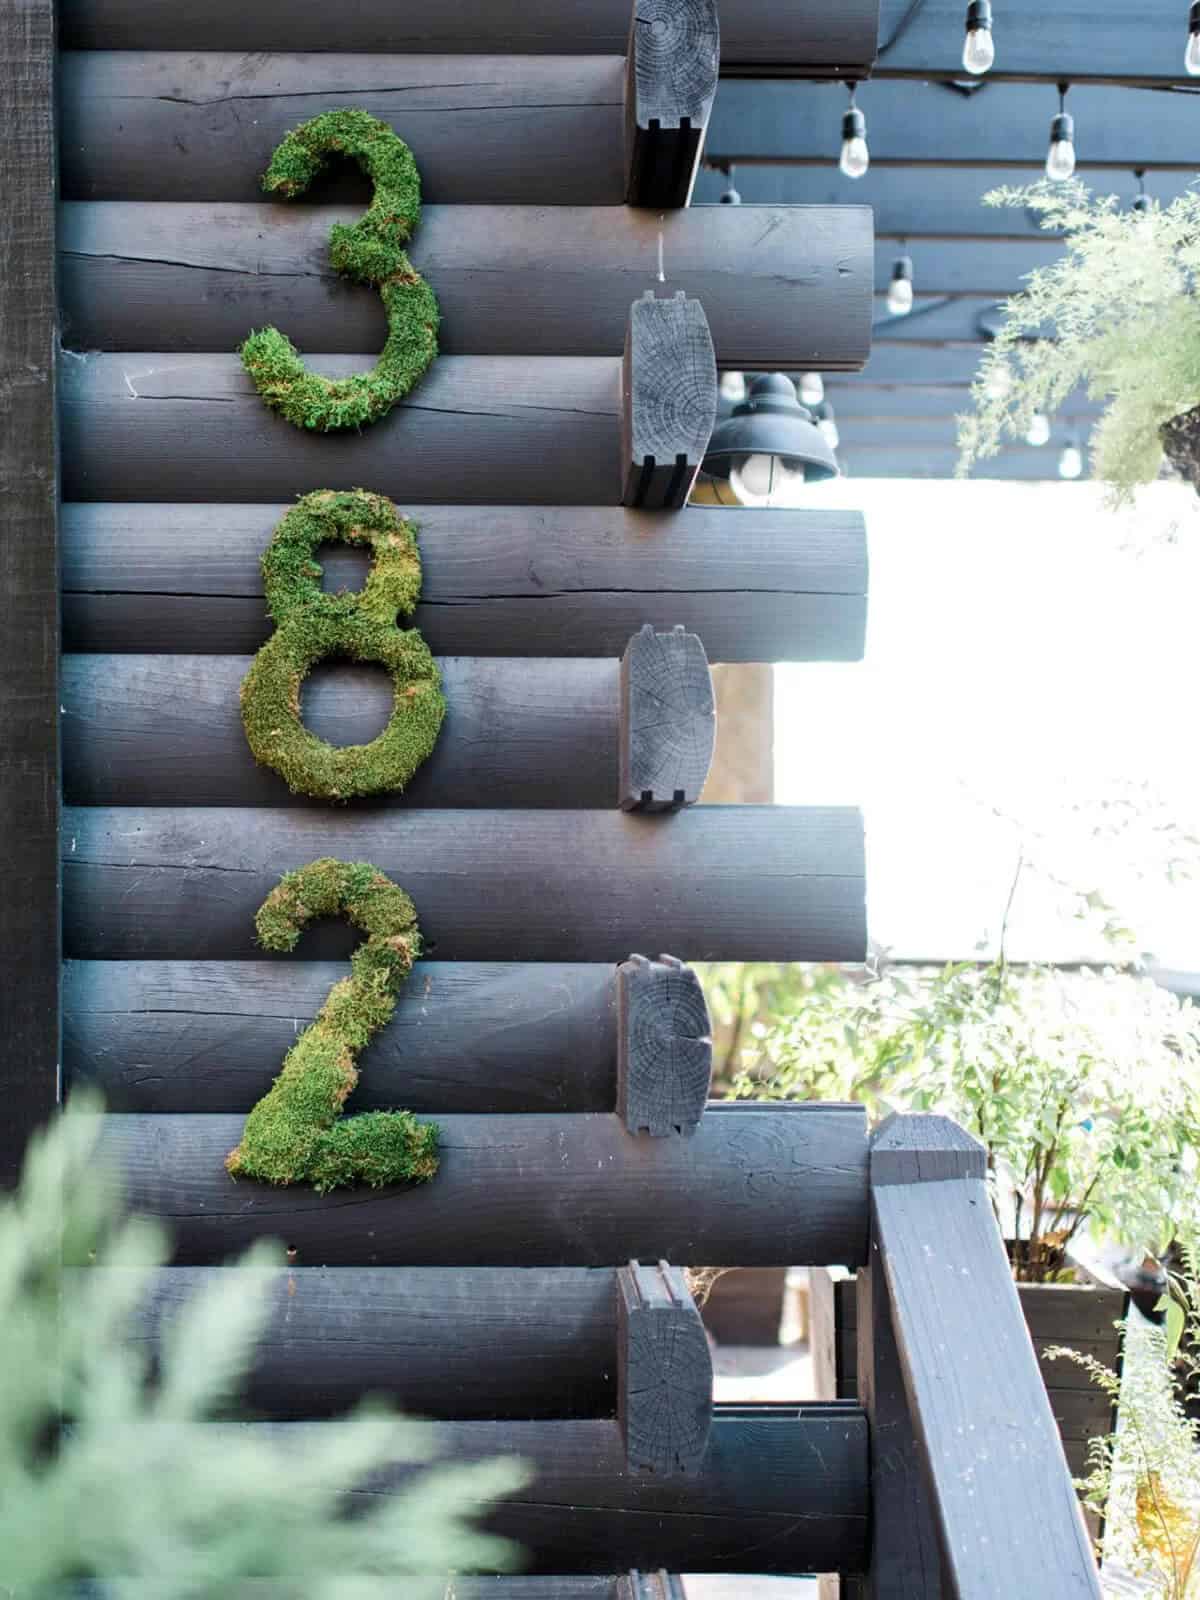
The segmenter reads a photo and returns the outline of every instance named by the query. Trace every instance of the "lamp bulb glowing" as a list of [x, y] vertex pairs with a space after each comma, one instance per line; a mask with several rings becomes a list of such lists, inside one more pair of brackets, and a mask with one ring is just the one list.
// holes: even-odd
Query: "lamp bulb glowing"
[[1034, 412], [1025, 434], [1025, 440], [1028, 445], [1035, 447], [1041, 447], [1048, 443], [1051, 435], [1051, 427], [1049, 419], [1041, 410]]
[[805, 372], [801, 376], [798, 388], [799, 398], [802, 404], [810, 407], [819, 405], [825, 398], [825, 390], [823, 380], [820, 372]]
[[751, 454], [730, 470], [729, 485], [740, 503], [745, 506], [766, 506], [790, 503], [796, 490], [803, 486], [805, 479], [804, 469], [790, 467], [782, 457], [763, 454]]

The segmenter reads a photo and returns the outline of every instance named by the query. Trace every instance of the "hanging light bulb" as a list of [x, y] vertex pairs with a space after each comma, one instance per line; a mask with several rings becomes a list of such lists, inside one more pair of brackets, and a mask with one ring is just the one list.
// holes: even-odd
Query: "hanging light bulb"
[[1060, 454], [1058, 464], [1058, 474], [1061, 479], [1070, 481], [1077, 480], [1082, 475], [1084, 462], [1081, 449], [1076, 441], [1072, 438], [1064, 446]]
[[1189, 32], [1184, 61], [1186, 72], [1191, 76], [1200, 76], [1200, 0], [1193, 0], [1189, 13]]
[[913, 305], [913, 263], [909, 255], [900, 255], [893, 264], [891, 281], [886, 296], [886, 308], [893, 317], [902, 317], [911, 312]]
[[[1136, 217], [1145, 217], [1151, 210], [1151, 201], [1145, 189], [1145, 169], [1136, 169], [1134, 174], [1139, 184], [1139, 192], [1132, 202], [1131, 208]], [[1200, 0], [1196, 2], [1200, 6]]]
[[1041, 447], [1048, 443], [1051, 436], [1051, 427], [1049, 419], [1046, 414], [1039, 409], [1034, 412], [1025, 434], [1025, 440], [1028, 445], [1035, 447]]
[[741, 205], [742, 197], [734, 185], [734, 168], [732, 164], [722, 168], [726, 181], [726, 187], [720, 196], [720, 204]]
[[1060, 111], [1052, 120], [1049, 148], [1045, 168], [1047, 178], [1053, 181], [1066, 181], [1074, 175], [1076, 164], [1076, 154], [1074, 142], [1074, 119], [1065, 109], [1065, 98], [1069, 85], [1061, 82], [1058, 87], [1060, 99]]
[[1000, 363], [992, 365], [984, 381], [984, 392], [987, 398], [998, 400], [1005, 398], [1011, 390], [1012, 384], [1012, 374], [1008, 366]]
[[966, 17], [966, 35], [962, 57], [963, 68], [969, 73], [979, 75], [986, 73], [994, 64], [995, 52], [992, 31], [992, 12], [990, 0], [970, 0]]
[[819, 372], [806, 372], [801, 374], [799, 386], [799, 399], [804, 406], [813, 407], [819, 405], [824, 399], [825, 391], [822, 377]]
[[815, 409], [813, 413], [819, 432], [831, 450], [836, 451], [840, 442], [840, 436], [835, 417], [834, 408], [829, 401], [825, 400]]
[[870, 159], [866, 136], [866, 119], [864, 114], [857, 106], [855, 97], [857, 84], [849, 83], [850, 105], [843, 118], [842, 129], [843, 139], [839, 162], [840, 171], [848, 178], [857, 179], [865, 175], [869, 167]]
[[719, 380], [719, 393], [722, 398], [735, 404], [739, 403], [746, 398], [747, 388], [744, 374], [739, 371], [728, 371], [721, 373]]

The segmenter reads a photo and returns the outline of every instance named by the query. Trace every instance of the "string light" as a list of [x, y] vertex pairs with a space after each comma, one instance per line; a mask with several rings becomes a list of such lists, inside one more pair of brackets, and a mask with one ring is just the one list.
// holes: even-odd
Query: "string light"
[[1072, 437], [1064, 446], [1060, 454], [1058, 464], [1058, 475], [1062, 480], [1073, 481], [1081, 477], [1084, 465], [1082, 452], [1077, 441]]
[[[1135, 175], [1139, 184], [1139, 191], [1132, 203], [1132, 211], [1139, 216], [1145, 216], [1151, 210], [1151, 201], [1145, 189], [1145, 169], [1135, 169]], [[1196, 2], [1200, 6], [1200, 0]]]
[[1076, 154], [1074, 142], [1074, 121], [1072, 115], [1065, 110], [1065, 100], [1069, 87], [1068, 83], [1059, 83], [1060, 110], [1051, 123], [1050, 141], [1045, 168], [1047, 178], [1053, 181], [1066, 181], [1073, 176], [1076, 164]]
[[1035, 410], [1025, 434], [1025, 442], [1029, 445], [1035, 447], [1041, 447], [1049, 442], [1051, 435], [1051, 424], [1046, 414], [1040, 410]]
[[866, 137], [866, 117], [856, 104], [856, 82], [848, 85], [850, 97], [850, 106], [843, 116], [842, 129], [843, 139], [839, 162], [840, 169], [844, 176], [853, 179], [861, 178], [869, 170], [870, 158]]
[[903, 253], [894, 261], [891, 278], [886, 297], [886, 308], [893, 317], [903, 317], [911, 312], [913, 305], [913, 265], [911, 257]]
[[735, 404], [739, 403], [746, 398], [747, 386], [744, 374], [739, 371], [725, 371], [720, 374], [719, 383], [719, 393], [722, 398]]
[[992, 31], [992, 11], [990, 0], [970, 0], [966, 17], [966, 34], [962, 57], [963, 69], [974, 75], [983, 75], [993, 66], [995, 53]]
[[720, 196], [720, 204], [741, 205], [742, 197], [734, 185], [734, 168], [732, 164], [722, 168], [726, 181], [726, 187]]
[[802, 404], [809, 407], [817, 406], [824, 400], [825, 392], [822, 376], [819, 372], [812, 371], [801, 374], [799, 385], [799, 398]]
[[1200, 76], [1200, 0], [1193, 0], [1189, 13], [1189, 33], [1184, 60], [1186, 72], [1191, 76]]

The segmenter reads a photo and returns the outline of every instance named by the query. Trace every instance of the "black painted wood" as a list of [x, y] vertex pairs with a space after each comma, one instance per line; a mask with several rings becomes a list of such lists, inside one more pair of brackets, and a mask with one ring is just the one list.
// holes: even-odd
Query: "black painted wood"
[[[242, 724], [237, 693], [253, 658], [206, 655], [82, 655], [63, 658], [63, 777], [65, 798], [78, 805], [297, 805], [327, 812], [327, 805], [290, 792], [280, 775], [254, 761]], [[620, 673], [617, 661], [450, 657], [438, 659], [448, 709], [434, 750], [404, 791], [353, 805], [372, 812], [389, 806], [602, 807], [617, 803], [621, 715]], [[385, 670], [332, 661], [316, 667], [303, 688], [301, 704], [305, 727], [336, 745], [365, 743], [380, 733], [392, 711], [394, 689]]]
[[57, 525], [54, 76], [55, 28], [53, 0], [23, 0], [0, 13], [0, 98], [4, 103], [9, 155], [0, 223], [0, 581], [6, 615], [0, 646], [0, 893], [5, 907], [0, 930], [0, 1034], [4, 1041], [3, 1087], [5, 1111], [0, 1139], [0, 1186], [16, 1182], [29, 1133], [49, 1116], [57, 1102], [59, 949], [58, 870]]
[[616, 996], [618, 1012], [617, 1049], [617, 1109], [630, 1133], [648, 1132], [653, 1138], [693, 1132], [704, 1112], [711, 1083], [712, 1061], [711, 1024], [703, 989], [694, 971], [672, 956], [662, 955], [655, 962], [636, 954], [616, 969]]
[[[873, 123], [869, 131], [872, 154], [872, 168], [859, 180], [844, 177], [833, 159], [837, 129], [831, 130], [826, 162], [801, 166], [742, 165], [734, 174], [743, 209], [782, 205], [869, 205], [880, 233], [907, 237], [915, 242], [923, 236], [984, 236], [1035, 237], [1041, 233], [1036, 215], [1020, 209], [984, 207], [983, 196], [999, 186], [1031, 184], [1044, 176], [1045, 149], [1020, 168], [991, 166], [941, 167], [934, 182], [925, 166], [876, 165], [876, 137]], [[1138, 182], [1131, 168], [1088, 166], [1087, 183], [1098, 193], [1116, 195], [1126, 208], [1138, 193]], [[1145, 179], [1147, 193], [1166, 203], [1183, 192], [1192, 180], [1189, 172], [1149, 171]], [[697, 180], [693, 204], [716, 205], [729, 183], [724, 174], [705, 164]], [[1146, 97], [1140, 95], [1127, 101], [1127, 114], [1134, 115]], [[862, 104], [868, 107], [875, 85], [863, 89]]]
[[[419, 513], [423, 597], [414, 621], [436, 654], [618, 657], [644, 621], [661, 628], [680, 622], [701, 636], [714, 660], [861, 659], [865, 639], [867, 551], [864, 521], [856, 511], [746, 510], [737, 513], [735, 539], [725, 511], [691, 506], [677, 513], [644, 513], [622, 509], [425, 506]], [[262, 594], [260, 557], [286, 505], [71, 504], [62, 507], [63, 642], [68, 650], [241, 654], [255, 651], [273, 631]], [[342, 546], [322, 553], [328, 587], [362, 585], [362, 559]]]
[[[62, 45], [68, 49], [204, 51], [219, 48], [272, 53], [282, 49], [323, 52], [332, 48], [375, 54], [386, 51], [572, 56], [597, 53], [624, 56], [629, 32], [629, 0], [578, 0], [567, 8], [557, 0], [470, 0], [450, 6], [431, 0], [408, 0], [399, 16], [388, 0], [363, 0], [331, 26], [328, 11], [315, 0], [266, 0], [251, 10], [231, 0], [209, 0], [202, 17], [154, 0], [62, 0]], [[844, 0], [832, 7], [824, 0], [720, 0], [723, 67], [743, 73], [784, 73], [789, 76], [864, 75], [876, 52], [880, 0]]]
[[[839, 427], [845, 419], [850, 425], [846, 430], [849, 438], [857, 439], [859, 422], [890, 421], [902, 443], [906, 424], [920, 420], [945, 421], [969, 409], [972, 403], [968, 385], [899, 384], [891, 386], [857, 380], [828, 387]], [[1055, 412], [1055, 419], [1085, 422], [1099, 415], [1100, 404], [1088, 400], [1085, 394], [1075, 391]], [[887, 328], [890, 339], [894, 330]]]
[[306, 1186], [282, 1188], [231, 1179], [222, 1164], [244, 1125], [241, 1116], [113, 1114], [105, 1119], [102, 1149], [125, 1179], [131, 1206], [166, 1222], [172, 1235], [176, 1265], [218, 1264], [259, 1237], [281, 1237], [302, 1266], [592, 1266], [663, 1257], [682, 1264], [860, 1261], [866, 1244], [866, 1117], [861, 1107], [816, 1105], [760, 1106], [747, 1102], [711, 1108], [691, 1139], [632, 1138], [617, 1115], [439, 1116], [441, 1167], [434, 1181], [409, 1189], [335, 1191], [322, 1197]]
[[[613, 207], [480, 205], [426, 206], [411, 249], [413, 263], [437, 292], [441, 315], [439, 347], [446, 355], [620, 355], [632, 300], [657, 280], [659, 243], [669, 286], [699, 298], [709, 319], [718, 359], [729, 366], [818, 365], [827, 370], [861, 367], [870, 347], [870, 286], [874, 282], [870, 212], [862, 206], [774, 210], [761, 217], [726, 207], [719, 212], [650, 212]], [[363, 208], [269, 202], [256, 204], [68, 203], [62, 208], [59, 241], [66, 343], [81, 350], [231, 351], [255, 328], [278, 325], [304, 350], [376, 354], [387, 334], [379, 293], [341, 278], [328, 262], [332, 223], [357, 220]]]
[[[408, 400], [361, 434], [313, 434], [297, 429], [264, 406], [235, 355], [95, 355], [67, 363], [62, 375], [63, 490], [68, 499], [211, 500], [215, 485], [239, 500], [284, 501], [299, 489], [374, 487], [400, 502], [614, 505], [620, 503], [620, 358], [440, 357]], [[373, 359], [365, 356], [314, 356], [308, 365], [331, 376], [369, 370]]]
[[[989, 82], [1011, 78], [1077, 82], [1092, 79], [1161, 84], [1188, 84], [1180, 38], [1185, 23], [1176, 6], [1147, 7], [1134, 0], [1092, 0], [1084, 11], [1046, 7], [1033, 0], [1011, 0], [995, 20], [996, 61], [988, 74]], [[962, 79], [962, 42], [965, 8], [956, 0], [926, 0], [893, 46], [876, 62], [875, 78], [905, 77]], [[887, 40], [908, 8], [908, 0], [883, 0], [880, 38]]]
[[625, 194], [626, 204], [663, 210], [688, 206], [720, 69], [720, 30], [717, 0], [635, 0], [627, 53], [625, 161]]
[[[386, 810], [87, 807], [66, 809], [63, 830], [65, 941], [69, 957], [239, 960], [256, 957], [253, 916], [283, 872], [325, 855], [372, 862], [407, 889], [416, 903], [427, 953], [438, 960], [622, 960], [638, 945], [682, 951], [693, 959], [862, 961], [866, 951], [862, 817], [854, 809], [703, 806], [670, 818], [644, 818], [611, 811]], [[305, 959], [341, 959], [355, 942], [347, 925], [314, 926], [297, 952]]]
[[[901, 1374], [925, 1468], [944, 1565], [946, 1591], [957, 1600], [1005, 1600], [1016, 1591], [1047, 1597], [1099, 1597], [1100, 1588], [1087, 1534], [986, 1191], [986, 1155], [983, 1146], [946, 1118], [905, 1115], [887, 1118], [873, 1137], [871, 1159], [872, 1237], [886, 1282]], [[1019, 1531], [1033, 1524], [1041, 1531], [1035, 1542]]]
[[[843, 473], [853, 478], [949, 479], [955, 477], [957, 450], [926, 444], [874, 444], [866, 442], [857, 445], [848, 437], [839, 448], [838, 457]], [[1058, 480], [1057, 463], [1060, 447], [1031, 448], [1023, 445], [1006, 446], [1000, 455], [978, 463], [972, 469], [971, 478], [1015, 481]]]
[[[194, 21], [202, 37], [194, 47], [155, 44], [156, 28], [184, 22], [182, 11], [151, 2], [121, 44], [86, 53], [62, 54], [62, 182], [69, 200], [262, 202], [261, 177], [277, 144], [296, 124], [334, 106], [360, 107], [394, 126], [415, 152], [425, 201], [436, 205], [615, 206], [623, 199], [622, 141], [627, 3], [621, 40], [606, 54], [553, 56], [401, 55], [403, 18], [387, 7], [387, 35], [362, 54], [333, 53], [351, 48], [351, 14], [331, 20], [314, 9], [315, 42], [305, 43], [295, 4], [263, 53], [215, 53], [212, 46], [235, 41], [235, 29], [219, 29], [218, 4], [207, 4]], [[366, 204], [370, 188], [357, 170], [334, 170], [313, 186], [312, 197]], [[64, 41], [78, 36], [64, 10]]]
[[[254, 1291], [270, 1309], [238, 1402], [266, 1420], [298, 1420], [341, 1415], [370, 1395], [382, 1396], [407, 1413], [442, 1419], [613, 1417], [617, 1414], [618, 1326], [616, 1269], [290, 1267], [264, 1271]], [[220, 1268], [171, 1267], [159, 1272], [130, 1322], [130, 1343], [155, 1360], [164, 1324], [198, 1293], [214, 1288]]]
[[713, 1369], [706, 1333], [682, 1271], [664, 1261], [649, 1266], [634, 1261], [616, 1271], [618, 1376], [617, 1408], [629, 1469], [638, 1472], [693, 1475], [700, 1470], [709, 1442], [713, 1397]]
[[[359, 1083], [349, 1102], [352, 1111], [405, 1106], [419, 1112], [608, 1112], [615, 1108], [618, 1038], [614, 967], [608, 964], [420, 962], [401, 991], [393, 1019], [361, 1054]], [[111, 1110], [133, 1112], [247, 1112], [267, 1092], [286, 1053], [347, 969], [336, 962], [259, 960], [234, 961], [70, 961], [64, 967], [64, 1078], [66, 1085], [95, 1084]]]
[[[1047, 84], [997, 84], [966, 98], [935, 83], [879, 82], [864, 88], [858, 101], [867, 118], [872, 167], [920, 164], [934, 166], [1040, 167], [1045, 162], [1050, 122], [1058, 106], [1056, 91]], [[706, 159], [748, 166], [751, 161], [833, 163], [846, 94], [839, 84], [813, 84], [800, 97], [787, 84], [723, 81], [716, 96], [706, 147]], [[1200, 137], [1188, 94], [1138, 94], [1131, 110], [1129, 90], [1080, 83], [1070, 91], [1069, 108], [1075, 118], [1078, 164], [1084, 175], [1094, 168], [1194, 170], [1200, 157]], [[1185, 39], [1183, 18], [1180, 22], [1180, 60]]]
[[1028, 273], [1051, 264], [1062, 255], [1062, 243], [1052, 235], [1013, 239], [991, 237], [918, 240], [878, 235], [875, 248], [875, 285], [882, 291], [886, 289], [895, 259], [902, 253], [912, 257], [915, 284], [919, 280], [923, 294], [989, 294], [994, 301], [1019, 292]]
[[681, 626], [659, 633], [648, 623], [631, 639], [621, 659], [619, 674], [619, 803], [625, 811], [660, 812], [696, 803], [707, 780], [715, 746], [716, 722], [714, 687], [702, 641]]
[[702, 462], [716, 417], [717, 375], [713, 345], [702, 304], [679, 291], [670, 298], [658, 299], [651, 288], [630, 307], [622, 370], [621, 456], [624, 505], [650, 510], [677, 509], [685, 505]]

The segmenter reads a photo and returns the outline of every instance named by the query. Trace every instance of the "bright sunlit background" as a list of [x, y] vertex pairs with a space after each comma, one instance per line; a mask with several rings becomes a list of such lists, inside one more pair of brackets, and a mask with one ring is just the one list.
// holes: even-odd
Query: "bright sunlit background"
[[[1113, 514], [1098, 487], [1087, 483], [924, 482], [840, 479], [804, 489], [804, 504], [856, 507], [866, 515], [871, 563], [867, 651], [862, 664], [780, 666], [775, 675], [775, 799], [784, 804], [860, 804], [866, 815], [870, 939], [900, 957], [954, 958], [994, 949], [1019, 859], [1026, 858], [1008, 921], [1006, 947], [1014, 957], [1062, 960], [1112, 958], [1102, 924], [1130, 928], [1129, 948], [1171, 968], [1200, 970], [1200, 876], [1184, 877], [1200, 826], [1196, 715], [1200, 657], [1200, 499], [1183, 485], [1160, 483], [1142, 492], [1135, 510]], [[1092, 894], [1095, 914], [1081, 921], [1074, 891]]]

